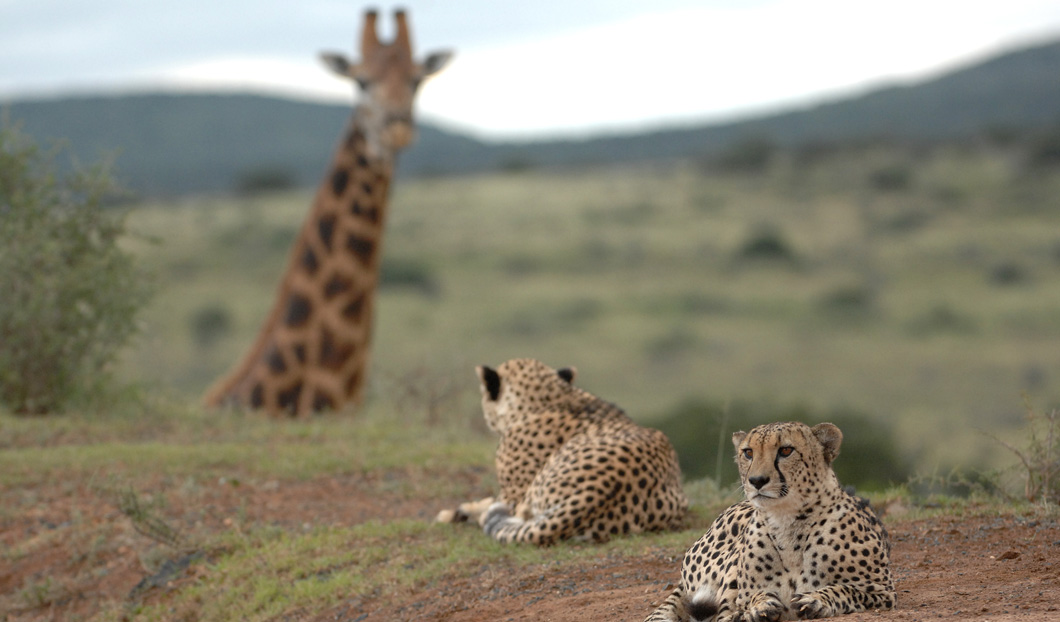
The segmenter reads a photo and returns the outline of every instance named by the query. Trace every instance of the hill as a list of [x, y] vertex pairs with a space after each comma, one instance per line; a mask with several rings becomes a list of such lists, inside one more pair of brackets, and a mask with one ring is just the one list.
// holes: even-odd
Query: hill
[[[921, 83], [882, 87], [861, 96], [736, 122], [589, 139], [533, 142], [488, 143], [423, 124], [418, 143], [401, 157], [400, 173], [411, 175], [447, 175], [525, 166], [595, 164], [707, 157], [747, 137], [765, 137], [783, 146], [884, 137], [901, 140], [931, 141], [967, 138], [990, 128], [1031, 131], [1060, 122], [1060, 45], [1060, 41], [1017, 50]], [[242, 180], [255, 173], [279, 171], [297, 186], [315, 184], [349, 115], [348, 106], [302, 102], [258, 95], [140, 94], [14, 101], [5, 106], [6, 113], [37, 139], [65, 138], [82, 161], [94, 161], [103, 153], [117, 153], [117, 172], [127, 186], [145, 195], [175, 195], [231, 191]]]

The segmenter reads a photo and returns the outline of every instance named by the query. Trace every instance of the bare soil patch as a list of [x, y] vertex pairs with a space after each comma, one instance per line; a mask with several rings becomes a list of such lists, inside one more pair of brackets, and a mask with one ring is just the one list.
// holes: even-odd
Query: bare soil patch
[[[164, 599], [168, 590], [195, 579], [202, 566], [179, 567], [167, 585], [133, 596], [139, 582], [158, 572], [158, 560], [145, 559], [153, 544], [134, 530], [129, 520], [97, 490], [81, 485], [53, 483], [33, 488], [1, 491], [0, 536], [0, 621], [116, 619], [131, 598]], [[1004, 514], [907, 520], [884, 517], [894, 544], [893, 563], [899, 597], [898, 610], [850, 615], [845, 620], [1017, 620], [1031, 622], [1060, 620], [1060, 521], [1028, 515]], [[633, 558], [615, 554], [586, 555], [583, 562], [485, 565], [472, 576], [395, 594], [351, 596], [325, 614], [285, 616], [292, 620], [330, 621], [437, 620], [464, 622], [524, 620], [570, 622], [592, 619], [641, 620], [664, 599], [678, 578], [681, 551], [646, 545], [644, 553]], [[174, 493], [165, 500], [165, 513], [187, 530], [210, 532], [228, 528], [233, 519], [276, 525], [293, 531], [316, 525], [352, 525], [374, 518], [417, 517], [428, 521], [447, 501], [415, 499], [406, 473], [354, 475], [290, 482], [236, 482], [219, 480], [195, 485], [193, 492]], [[468, 469], [451, 475], [473, 485], [483, 477], [482, 471]], [[179, 491], [181, 483], [159, 480], [152, 489]]]

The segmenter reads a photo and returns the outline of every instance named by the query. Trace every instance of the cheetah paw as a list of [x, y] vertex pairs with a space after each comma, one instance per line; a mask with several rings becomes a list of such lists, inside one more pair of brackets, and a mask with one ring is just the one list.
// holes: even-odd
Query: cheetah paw
[[812, 594], [796, 594], [791, 600], [791, 608], [800, 619], [813, 619], [831, 617], [835, 614], [831, 606]]
[[740, 619], [749, 622], [777, 622], [781, 617], [785, 610], [785, 608], [776, 595], [769, 593], [759, 593], [751, 599], [750, 605], [747, 609], [740, 617]]
[[492, 536], [502, 527], [502, 525], [510, 520], [516, 520], [511, 518], [511, 510], [508, 505], [502, 502], [498, 502], [492, 504], [483, 515], [482, 520], [482, 524], [484, 532]]
[[[453, 510], [446, 509], [438, 512], [435, 518], [435, 522], [446, 523], [462, 522], [460, 518], [458, 518], [458, 512]], [[464, 520], [466, 520], [466, 516], [465, 514]]]

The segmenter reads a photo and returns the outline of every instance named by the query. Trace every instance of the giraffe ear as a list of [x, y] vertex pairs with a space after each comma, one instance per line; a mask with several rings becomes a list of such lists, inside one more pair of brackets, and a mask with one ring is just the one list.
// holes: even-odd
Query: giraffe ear
[[330, 52], [325, 52], [320, 54], [320, 58], [329, 69], [336, 74], [345, 77], [352, 77], [354, 66], [343, 54]]
[[572, 367], [564, 367], [556, 371], [557, 375], [568, 383], [572, 383], [576, 375], [576, 368]]
[[440, 71], [449, 63], [453, 56], [453, 52], [449, 50], [445, 50], [432, 53], [427, 56], [422, 65], [422, 77], [426, 77], [434, 74]]
[[499, 398], [500, 388], [500, 376], [496, 371], [485, 365], [476, 367], [477, 373], [480, 379], [481, 386], [480, 387], [484, 395], [488, 395], [491, 401], [495, 401]]

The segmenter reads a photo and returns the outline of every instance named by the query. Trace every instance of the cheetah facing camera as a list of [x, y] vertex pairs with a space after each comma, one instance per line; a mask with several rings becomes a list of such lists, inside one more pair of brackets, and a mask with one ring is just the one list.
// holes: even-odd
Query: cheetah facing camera
[[801, 423], [772, 423], [733, 435], [740, 478], [747, 499], [726, 509], [684, 556], [680, 585], [646, 622], [705, 620], [751, 622], [819, 618], [860, 611], [894, 608], [896, 597], [889, 568], [889, 545], [886, 532], [873, 512], [841, 489], [831, 465], [839, 451], [842, 435], [838, 427], [826, 422], [811, 428]]
[[502, 542], [526, 542], [545, 546], [570, 537], [601, 542], [616, 534], [678, 528], [689, 505], [680, 485], [680, 471], [675, 451], [664, 433], [638, 426], [616, 406], [572, 385], [575, 371], [569, 368], [554, 370], [533, 359], [515, 359], [493, 368], [478, 366], [484, 416], [488, 426], [500, 436], [495, 462], [500, 495], [462, 504], [458, 510], [442, 510], [436, 520], [443, 522], [477, 521], [488, 535]]

